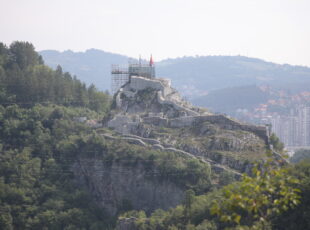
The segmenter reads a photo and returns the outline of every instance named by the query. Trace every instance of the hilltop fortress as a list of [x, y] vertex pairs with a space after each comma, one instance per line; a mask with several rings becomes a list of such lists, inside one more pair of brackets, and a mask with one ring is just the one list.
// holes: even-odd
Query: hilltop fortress
[[202, 108], [192, 106], [190, 103], [182, 99], [177, 91], [171, 87], [169, 79], [153, 79], [137, 76], [132, 76], [129, 82], [119, 89], [119, 90], [115, 95], [115, 109], [117, 113], [107, 124], [107, 126], [123, 134], [127, 134], [134, 133], [134, 131], [140, 123], [144, 123], [159, 126], [165, 126], [173, 128], [180, 128], [199, 124], [207, 121], [220, 124], [223, 127], [234, 129], [239, 129], [252, 132], [267, 141], [268, 141], [268, 137], [266, 127], [243, 124], [228, 118], [223, 115], [215, 115]]
[[[266, 127], [244, 124], [222, 115], [214, 114], [204, 108], [196, 107], [184, 99], [180, 95], [171, 85], [170, 79], [155, 78], [155, 70], [152, 62], [146, 65], [136, 64], [123, 69], [116, 67], [112, 70], [113, 77], [112, 81], [115, 91], [111, 111], [104, 121], [104, 126], [109, 129], [102, 129], [100, 134], [106, 139], [118, 144], [123, 142], [141, 147], [155, 156], [161, 153], [186, 159], [190, 161], [197, 162], [208, 165], [213, 172], [213, 183], [218, 183], [222, 175], [229, 175], [235, 178], [240, 178], [243, 173], [250, 173], [254, 162], [258, 160], [267, 159], [266, 150], [269, 146], [269, 137]], [[158, 183], [153, 184], [146, 180], [142, 180], [144, 174], [143, 170], [143, 163], [136, 165], [137, 175], [126, 171], [127, 178], [110, 176], [107, 180], [97, 179], [96, 184], [100, 185], [96, 191], [104, 197], [103, 204], [112, 213], [116, 213], [117, 205], [113, 201], [120, 201], [130, 193], [135, 209], [145, 209], [145, 203], [150, 204], [149, 211], [158, 208], [167, 209], [176, 205], [183, 199], [184, 193], [169, 183], [164, 184]], [[115, 165], [113, 173], [124, 170], [124, 167]], [[98, 175], [90, 178], [102, 178]], [[108, 203], [104, 200], [114, 200]], [[144, 199], [139, 198], [144, 195]]]
[[[239, 175], [244, 172], [249, 172], [250, 168], [249, 162], [265, 158], [266, 150], [269, 146], [269, 134], [268, 129], [264, 126], [257, 126], [243, 123], [229, 118], [223, 115], [210, 113], [207, 109], [194, 106], [190, 103], [182, 98], [178, 92], [172, 87], [170, 80], [162, 78], [156, 78], [153, 64], [151, 59], [150, 64], [144, 65], [139, 70], [139, 64], [126, 69], [114, 68], [112, 72], [114, 76], [112, 80], [116, 90], [113, 99], [112, 109], [108, 117], [104, 122], [105, 127], [112, 129], [120, 136], [128, 142], [163, 151], [172, 151], [192, 157], [200, 159], [211, 164], [214, 170], [226, 170]], [[108, 138], [120, 138], [109, 134], [104, 134]]]
[[[217, 115], [210, 113], [207, 109], [193, 106], [187, 101], [185, 101], [175, 89], [171, 87], [171, 80], [162, 78], [155, 78], [155, 72], [152, 57], [149, 65], [140, 65], [141, 69], [138, 68], [139, 64], [134, 67], [128, 67], [128, 77], [117, 85], [123, 84], [116, 92], [114, 96], [114, 113], [110, 120], [107, 122], [107, 126], [123, 134], [137, 134], [136, 131], [140, 124], [149, 124], [155, 126], [160, 126], [174, 128], [178, 128], [187, 127], [195, 125], [199, 125], [199, 123], [208, 122], [216, 123], [224, 128], [233, 129], [238, 129], [251, 132], [258, 136], [268, 143], [268, 131], [265, 126], [259, 126], [244, 124], [234, 120], [230, 119], [223, 115]], [[125, 75], [126, 71], [118, 71], [117, 74]]]

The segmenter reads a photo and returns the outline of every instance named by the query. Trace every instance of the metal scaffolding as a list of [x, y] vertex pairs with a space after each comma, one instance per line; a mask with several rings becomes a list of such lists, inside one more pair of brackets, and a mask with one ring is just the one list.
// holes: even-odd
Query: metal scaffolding
[[150, 62], [151, 63], [145, 64], [146, 63], [141, 64], [141, 59], [138, 64], [119, 65], [112, 65], [112, 69], [111, 73], [112, 77], [111, 82], [111, 92], [113, 96], [123, 85], [130, 81], [131, 76], [138, 76], [148, 78], [155, 78], [155, 67], [153, 63], [152, 56]]
[[128, 66], [112, 65], [112, 69], [111, 74], [112, 74], [111, 87], [111, 92], [113, 96], [124, 84], [126, 84], [129, 80]]

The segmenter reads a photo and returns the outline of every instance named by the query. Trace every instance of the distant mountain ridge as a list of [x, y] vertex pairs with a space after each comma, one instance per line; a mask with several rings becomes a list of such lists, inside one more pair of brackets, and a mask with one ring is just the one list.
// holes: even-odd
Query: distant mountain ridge
[[258, 87], [254, 85], [250, 85], [248, 86], [242, 86], [220, 89], [212, 91], [207, 95], [196, 98], [192, 100], [193, 104], [200, 106], [207, 107], [213, 111], [230, 114], [240, 108], [252, 109], [260, 104], [266, 103], [271, 97], [270, 92], [265, 92]]
[[290, 88], [291, 90], [303, 88], [305, 83], [310, 83], [310, 68], [298, 66], [282, 65], [264, 61], [260, 59], [244, 57], [245, 56], [203, 56], [201, 57], [188, 57], [166, 60], [162, 61], [157, 64], [158, 75], [166, 76], [172, 79], [172, 81], [181, 92], [188, 96], [195, 97], [207, 91], [221, 89], [231, 87], [235, 87], [251, 85], [271, 85], [275, 87]]
[[[310, 84], [310, 67], [294, 66], [286, 64], [282, 65], [269, 62], [260, 59], [241, 56], [197, 56], [195, 57], [185, 57], [173, 59], [167, 59], [156, 63], [156, 75], [160, 77], [170, 78], [174, 87], [178, 89], [183, 95], [191, 99], [205, 95], [210, 91], [231, 87], [235, 87], [253, 85], [270, 85], [274, 87], [286, 89], [294, 91], [307, 89]], [[59, 64], [63, 69], [76, 75], [81, 80], [89, 84], [93, 83], [101, 90], [110, 90], [110, 72], [112, 64], [127, 64], [130, 57], [94, 49], [90, 49], [84, 52], [78, 52], [68, 51], [60, 52], [52, 50], [46, 50], [40, 52], [46, 64], [54, 68]]]
[[64, 71], [67, 71], [77, 76], [77, 78], [89, 85], [90, 84], [94, 84], [98, 88], [102, 90], [109, 90], [111, 85], [110, 80], [110, 73], [112, 64], [124, 64], [128, 63], [129, 57], [117, 54], [107, 52], [95, 49], [90, 49], [83, 52], [74, 52], [70, 50], [65, 51], [61, 52], [53, 50], [45, 50], [40, 52], [46, 64], [53, 68], [57, 68], [57, 65], [61, 65]]

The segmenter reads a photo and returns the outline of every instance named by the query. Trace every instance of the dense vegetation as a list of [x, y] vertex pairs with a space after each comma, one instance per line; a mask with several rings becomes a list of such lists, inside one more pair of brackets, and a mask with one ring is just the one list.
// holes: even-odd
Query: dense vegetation
[[135, 217], [134, 224], [137, 229], [146, 230], [165, 230], [163, 229], [175, 230], [179, 229], [190, 230], [245, 229], [255, 229], [259, 230], [274, 229], [309, 229], [310, 225], [309, 211], [310, 211], [309, 195], [310, 189], [310, 163], [305, 163], [285, 168], [279, 168], [267, 163], [262, 169], [255, 168], [252, 177], [246, 176], [239, 182], [235, 182], [220, 189], [201, 196], [196, 196], [192, 193], [188, 193], [184, 203], [166, 212], [162, 210], [156, 210], [152, 215], [147, 218], [144, 212], [132, 211], [124, 214], [121, 218], [130, 217]]
[[62, 69], [59, 65], [55, 71], [43, 64], [42, 58], [34, 49], [32, 44], [25, 42], [13, 42], [8, 49], [3, 43], [0, 43], [0, 103], [4, 105], [8, 105], [13, 103], [29, 107], [37, 103], [45, 104], [50, 103], [54, 103], [69, 106], [77, 106], [86, 107], [99, 112], [106, 112], [109, 106], [109, 96], [99, 91], [92, 85], [86, 88], [86, 85], [70, 75], [69, 73], [63, 73]]
[[[34, 51], [34, 47], [28, 42], [14, 42], [8, 47], [0, 43], [0, 229], [6, 230], [17, 229], [67, 229], [114, 229], [117, 218], [109, 215], [103, 207], [98, 205], [88, 189], [78, 186], [72, 168], [80, 159], [91, 158], [104, 162], [107, 170], [114, 164], [119, 164], [133, 168], [143, 164], [148, 180], [167, 180], [187, 191], [182, 204], [168, 211], [158, 210], [147, 217], [143, 211], [132, 210], [126, 213], [131, 207], [120, 207], [117, 213], [123, 217], [137, 216], [135, 224], [138, 229], [158, 230], [195, 229], [222, 229], [226, 228], [239, 229], [308, 229], [310, 225], [309, 218], [310, 208], [310, 167], [309, 162], [283, 168], [270, 161], [266, 166], [257, 165], [251, 177], [246, 176], [240, 181], [230, 183], [235, 180], [229, 173], [223, 173], [217, 177], [213, 177], [209, 165], [197, 160], [173, 153], [153, 150], [131, 144], [117, 139], [113, 140], [103, 137], [99, 134], [109, 130], [99, 129], [95, 130], [77, 118], [84, 117], [100, 121], [105, 118], [110, 106], [109, 96], [96, 90], [93, 86], [87, 87], [68, 73], [63, 73], [60, 66], [55, 71], [44, 65], [41, 57]], [[276, 150], [281, 151], [283, 147], [274, 135], [272, 141]], [[213, 184], [228, 185], [222, 188]]]
[[64, 148], [61, 144], [73, 135], [84, 137], [91, 134], [91, 129], [84, 124], [73, 121], [78, 117], [86, 117], [90, 119], [101, 119], [109, 107], [109, 96], [96, 90], [94, 86], [87, 87], [68, 73], [63, 73], [60, 66], [55, 71], [44, 65], [41, 57], [36, 53], [32, 44], [25, 42], [13, 42], [8, 49], [4, 44], [0, 43], [0, 163], [0, 229], [98, 229], [102, 226], [109, 226], [110, 219], [104, 218], [105, 214], [94, 202], [86, 191], [77, 188], [73, 180], [73, 175], [68, 169], [73, 160], [64, 154]]
[[72, 165], [80, 158], [91, 158], [96, 155], [97, 159], [106, 163], [107, 170], [113, 163], [120, 163], [133, 168], [139, 163], [143, 164], [150, 180], [154, 177], [173, 181], [178, 185], [185, 188], [191, 188], [200, 193], [208, 190], [210, 186], [210, 167], [195, 160], [189, 160], [170, 153], [151, 151], [119, 141], [107, 141], [83, 123], [74, 122], [74, 117], [78, 115], [92, 118], [99, 115], [90, 109], [68, 108], [54, 105], [46, 106], [38, 105], [26, 110], [15, 105], [5, 107], [0, 106], [0, 145], [1, 149], [0, 162], [0, 201], [1, 205], [0, 229], [42, 229], [46, 227], [50, 229], [101, 229], [115, 223], [112, 218], [105, 215], [105, 211], [95, 204], [88, 191], [78, 188], [74, 182], [74, 175], [71, 171]]
[[68, 169], [73, 160], [64, 155], [64, 149], [60, 144], [72, 135], [87, 135], [91, 130], [83, 124], [76, 123], [72, 121], [73, 117], [77, 115], [86, 115], [91, 117], [94, 113], [86, 109], [71, 109], [60, 106], [43, 106], [39, 105], [29, 109], [23, 109], [16, 105], [5, 107], [0, 106], [0, 145], [1, 149], [0, 162], [0, 203], [1, 208], [0, 213], [0, 229], [76, 229], [91, 228], [96, 229], [103, 224], [107, 224], [104, 220], [103, 211], [96, 206], [87, 192], [77, 188], [73, 182], [73, 175]]
[[[55, 71], [45, 66], [31, 44], [20, 42], [15, 42], [8, 48], [1, 44], [0, 68], [1, 78], [0, 133], [0, 229], [111, 229], [115, 224], [115, 217], [108, 215], [103, 207], [98, 206], [88, 190], [78, 187], [71, 167], [81, 158], [95, 158], [104, 162], [107, 169], [114, 163], [126, 165], [126, 167], [134, 167], [138, 164], [144, 165], [149, 180], [157, 179], [168, 180], [185, 189], [192, 189], [199, 194], [209, 190], [211, 182], [210, 166], [197, 161], [171, 153], [150, 150], [118, 140], [114, 141], [105, 139], [99, 134], [102, 130], [96, 131], [84, 123], [78, 121], [81, 116], [90, 119], [102, 120], [109, 108], [110, 104], [108, 95], [97, 91], [93, 86], [88, 88], [67, 73], [62, 73], [60, 67]], [[129, 207], [123, 207], [125, 212]]]

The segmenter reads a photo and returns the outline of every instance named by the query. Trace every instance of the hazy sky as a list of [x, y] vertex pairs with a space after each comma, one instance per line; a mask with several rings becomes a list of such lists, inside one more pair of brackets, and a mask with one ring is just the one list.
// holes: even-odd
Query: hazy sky
[[38, 50], [49, 49], [83, 51], [90, 48], [95, 48], [126, 55], [136, 57], [140, 54], [146, 58], [152, 53], [156, 61], [170, 57], [201, 55], [242, 55], [261, 58], [269, 61], [310, 66], [310, 0], [151, 0], [33, 0], [0, 0], [0, 41], [9, 44], [15, 40], [31, 41]]

